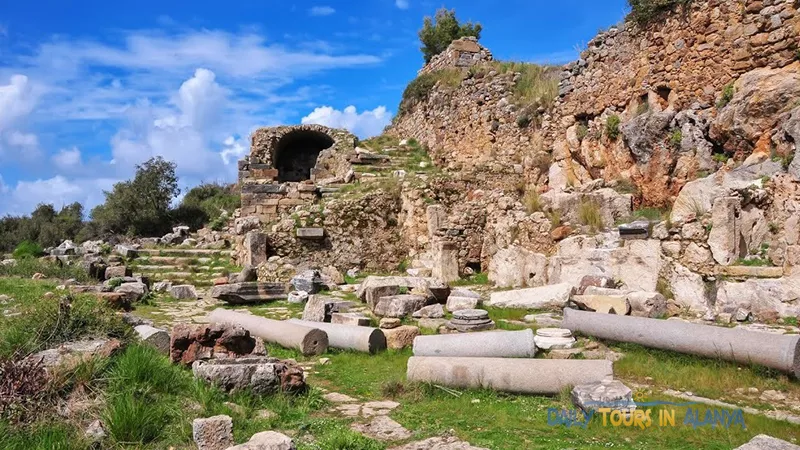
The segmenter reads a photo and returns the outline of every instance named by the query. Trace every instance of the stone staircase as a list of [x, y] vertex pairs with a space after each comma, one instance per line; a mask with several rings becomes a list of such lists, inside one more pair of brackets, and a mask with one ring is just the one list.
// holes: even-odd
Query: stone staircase
[[240, 269], [232, 265], [230, 258], [233, 250], [203, 249], [172, 247], [164, 248], [146, 248], [138, 251], [138, 256], [129, 264], [135, 276], [144, 276], [155, 282], [168, 280], [176, 284], [189, 284], [199, 287], [211, 286], [216, 278], [225, 277], [230, 273], [238, 272]]

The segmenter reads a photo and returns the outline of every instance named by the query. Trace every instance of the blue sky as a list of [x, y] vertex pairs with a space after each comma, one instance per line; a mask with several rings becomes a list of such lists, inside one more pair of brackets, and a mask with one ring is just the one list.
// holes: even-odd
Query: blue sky
[[[347, 128], [363, 138], [376, 134], [392, 119], [403, 89], [423, 63], [416, 34], [425, 15], [432, 15], [442, 3], [419, 0], [260, 1], [126, 2], [90, 1], [6, 2], [0, 10], [0, 214], [27, 214], [40, 202], [53, 203], [57, 208], [77, 200], [89, 208], [103, 201], [102, 191], [133, 174], [135, 165], [159, 154], [177, 163], [182, 189], [202, 181], [235, 181], [236, 161], [248, 152], [250, 131], [259, 126], [311, 122]], [[560, 2], [514, 0], [502, 2], [454, 1], [446, 3], [463, 20], [479, 21], [485, 26], [481, 41], [497, 58], [550, 63], [568, 63], [597, 31], [623, 19], [626, 0], [564, 0]]]

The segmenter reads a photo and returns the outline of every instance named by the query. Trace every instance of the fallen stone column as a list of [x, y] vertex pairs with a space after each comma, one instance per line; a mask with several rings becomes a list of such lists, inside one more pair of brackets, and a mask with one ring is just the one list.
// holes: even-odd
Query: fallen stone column
[[535, 356], [536, 348], [534, 341], [534, 332], [530, 329], [518, 331], [479, 332], [473, 333], [417, 336], [414, 340], [413, 351], [414, 356], [461, 357], [488, 357], [511, 358], [531, 358]]
[[427, 382], [455, 388], [485, 388], [503, 392], [526, 394], [558, 394], [566, 387], [613, 379], [612, 362], [607, 360], [564, 360], [530, 359], [479, 358], [443, 357], [414, 357], [409, 358], [407, 369], [407, 380], [414, 382]]
[[326, 332], [328, 336], [328, 345], [334, 348], [352, 350], [369, 353], [376, 353], [386, 349], [386, 338], [382, 331], [378, 329], [369, 327], [306, 321], [298, 319], [289, 319], [288, 322], [312, 328], [317, 328]]
[[313, 328], [283, 321], [279, 321], [221, 309], [217, 309], [209, 314], [209, 322], [214, 323], [228, 323], [240, 326], [250, 331], [253, 336], [261, 337], [265, 342], [273, 342], [287, 348], [299, 349], [303, 355], [318, 355], [324, 353], [328, 346], [328, 335], [317, 327]]
[[800, 337], [697, 324], [674, 320], [663, 320], [593, 313], [569, 309], [564, 309], [563, 327], [582, 334], [602, 339], [639, 344], [648, 347], [738, 362], [747, 364], [754, 363], [793, 374], [800, 378]]

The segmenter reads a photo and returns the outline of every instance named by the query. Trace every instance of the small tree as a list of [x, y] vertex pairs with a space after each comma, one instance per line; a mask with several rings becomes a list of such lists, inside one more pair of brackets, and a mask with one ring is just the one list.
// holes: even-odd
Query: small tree
[[421, 48], [426, 64], [436, 55], [443, 52], [453, 40], [463, 37], [470, 36], [480, 39], [482, 28], [481, 24], [469, 22], [461, 24], [456, 17], [455, 10], [448, 10], [444, 7], [436, 11], [435, 18], [425, 17], [422, 29], [418, 33], [422, 46]]
[[105, 233], [127, 233], [133, 235], [157, 235], [167, 230], [170, 226], [169, 213], [171, 201], [180, 193], [177, 177], [175, 173], [176, 165], [159, 157], [155, 157], [136, 167], [136, 174], [133, 180], [117, 183], [111, 192], [105, 192], [106, 199], [105, 203], [94, 208], [91, 213], [92, 220], [96, 221], [100, 230]]

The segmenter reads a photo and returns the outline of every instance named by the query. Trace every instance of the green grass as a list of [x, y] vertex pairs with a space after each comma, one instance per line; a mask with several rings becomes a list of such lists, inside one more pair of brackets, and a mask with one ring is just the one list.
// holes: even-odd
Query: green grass
[[[10, 357], [14, 354], [26, 355], [68, 341], [97, 336], [107, 336], [124, 339], [130, 336], [130, 330], [112, 310], [104, 305], [91, 295], [76, 295], [72, 297], [71, 305], [68, 316], [59, 310], [59, 301], [58, 297], [48, 299], [43, 297], [46, 292], [59, 293], [51, 282], [8, 278], [0, 278], [0, 294], [10, 295], [15, 301], [9, 305], [21, 315], [9, 317], [0, 316], [0, 358]], [[64, 295], [63, 291], [58, 295]]]
[[90, 447], [83, 439], [78, 430], [64, 423], [40, 423], [24, 429], [13, 429], [0, 420], [0, 447], [4, 450], [84, 450]]
[[595, 202], [588, 200], [590, 201], [581, 201], [578, 212], [580, 224], [589, 226], [592, 231], [597, 231], [603, 229], [603, 222], [599, 206]]
[[621, 118], [617, 115], [612, 115], [607, 118], [605, 126], [606, 134], [609, 139], [615, 140], [619, 137], [620, 133], [620, 128]]
[[433, 89], [438, 84], [441, 88], [455, 89], [460, 85], [464, 77], [464, 72], [456, 68], [448, 68], [420, 75], [409, 83], [403, 93], [401, 102], [399, 108], [401, 114], [409, 111], [415, 105], [420, 102], [426, 101]]
[[718, 109], [724, 108], [732, 100], [735, 93], [735, 88], [733, 83], [728, 83], [723, 89], [721, 96], [716, 105]]
[[65, 265], [61, 266], [52, 262], [30, 257], [24, 257], [17, 260], [16, 265], [0, 265], [0, 277], [14, 277], [30, 278], [37, 273], [42, 273], [47, 278], [64, 280], [73, 278], [81, 282], [90, 280], [89, 274], [78, 265]]
[[755, 258], [747, 259], [741, 258], [736, 261], [734, 265], [740, 266], [755, 267], [769, 267], [774, 265], [769, 258]]
[[479, 272], [465, 278], [460, 279], [450, 283], [451, 286], [460, 286], [483, 285], [489, 285], [488, 272]]

